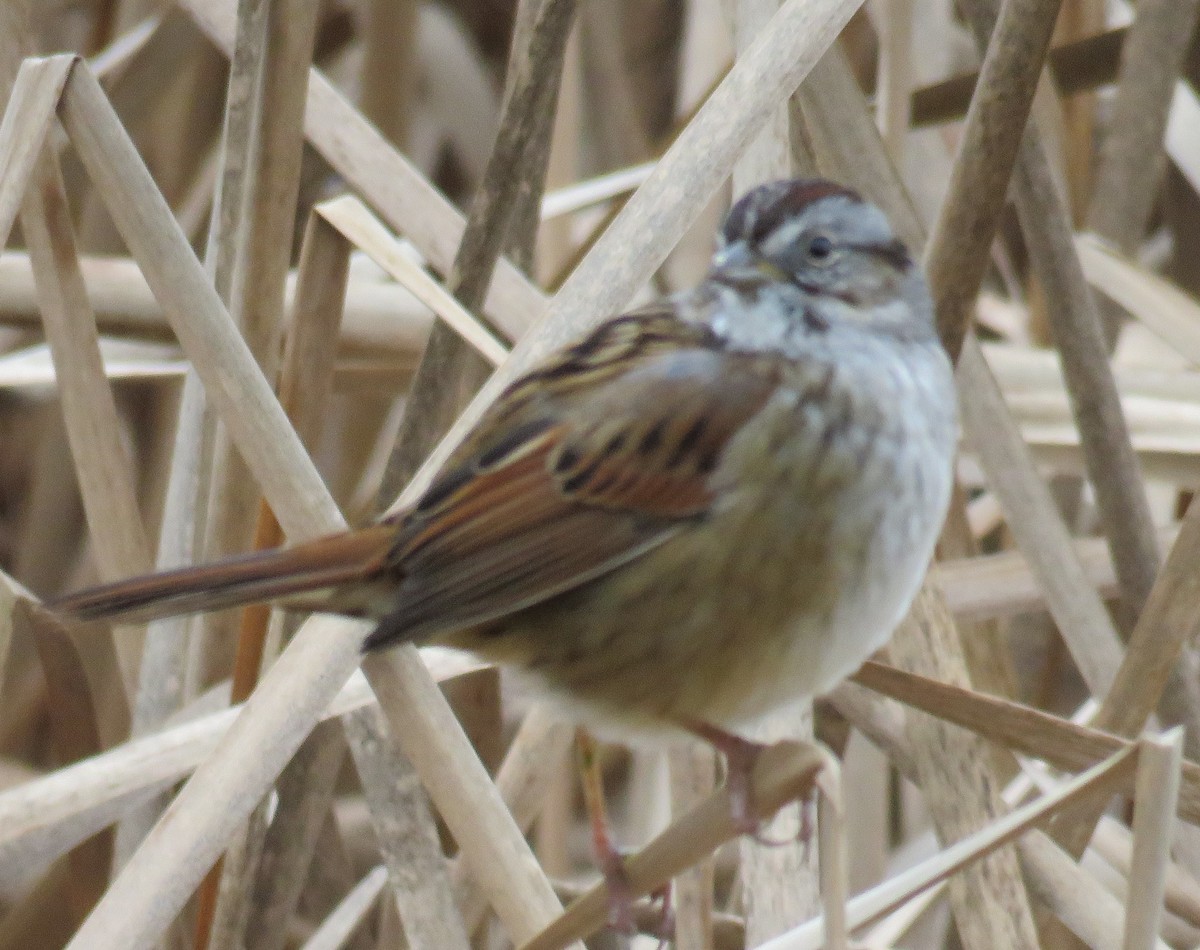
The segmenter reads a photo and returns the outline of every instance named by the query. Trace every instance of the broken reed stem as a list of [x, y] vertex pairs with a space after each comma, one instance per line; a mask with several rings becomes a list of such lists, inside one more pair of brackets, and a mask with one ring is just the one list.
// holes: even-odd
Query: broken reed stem
[[1144, 950], [1155, 946], [1163, 913], [1167, 871], [1169, 864], [1183, 756], [1183, 737], [1181, 728], [1177, 727], [1163, 736], [1146, 736], [1140, 741], [1133, 824], [1133, 854], [1130, 868], [1123, 950]]
[[[0, 131], [0, 247], [7, 243], [18, 209], [22, 208], [26, 241], [31, 243], [44, 325], [56, 365], [66, 373], [62, 391], [64, 419], [80, 473], [87, 514], [96, 532], [101, 571], [112, 577], [149, 559], [139, 514], [133, 495], [132, 473], [120, 442], [116, 412], [100, 358], [95, 323], [83, 293], [73, 232], [57, 162], [45, 143], [53, 120], [55, 107], [70, 74], [71, 60], [64, 58], [29, 60], [16, 67], [22, 46], [27, 40], [27, 7], [18, 4], [6, 9], [2, 69], [16, 74]], [[121, 691], [127, 702], [136, 683], [137, 645], [127, 634], [114, 639], [107, 629], [98, 638], [110, 645], [99, 653], [116, 654]], [[0, 681], [8, 659], [13, 621], [6, 619], [0, 629]], [[88, 405], [93, 400], [104, 421], [93, 428]], [[105, 491], [112, 490], [115, 501], [108, 503]]]
[[73, 61], [70, 57], [28, 58], [22, 62], [12, 86], [0, 128], [0, 249], [6, 246], [48, 132], [54, 120], [56, 106], [71, 72]]

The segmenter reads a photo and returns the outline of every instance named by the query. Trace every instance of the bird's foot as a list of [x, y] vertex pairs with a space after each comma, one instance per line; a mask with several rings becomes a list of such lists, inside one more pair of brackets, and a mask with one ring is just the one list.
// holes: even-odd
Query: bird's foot
[[754, 802], [753, 773], [758, 758], [767, 747], [702, 721], [687, 721], [684, 726], [691, 732], [711, 745], [725, 756], [727, 767], [726, 788], [729, 796], [730, 812], [734, 827], [739, 834], [750, 835], [764, 845], [784, 844], [767, 838], [760, 833], [761, 817]]
[[651, 905], [657, 902], [659, 909], [657, 916], [648, 919], [644, 910], [639, 914], [636, 896], [631, 884], [625, 864], [628, 851], [612, 846], [607, 852], [596, 857], [607, 889], [607, 923], [610, 928], [625, 935], [632, 935], [640, 932], [659, 938], [659, 949], [667, 947], [674, 936], [675, 924], [672, 883], [668, 882], [648, 895]]
[[[590, 821], [593, 850], [607, 889], [608, 925], [626, 936], [637, 932], [634, 904], [636, 896], [625, 864], [625, 853], [615, 844], [609, 825], [596, 744], [585, 730], [579, 729], [576, 738], [584, 795]], [[662, 913], [653, 932], [665, 941], [673, 931], [669, 883], [651, 894], [652, 899], [659, 898], [662, 903]]]
[[818, 788], [814, 787], [811, 795], [798, 801], [801, 819], [795, 838], [772, 838], [762, 831], [763, 818], [754, 803], [753, 772], [759, 757], [767, 746], [700, 721], [686, 722], [686, 728], [698, 737], [705, 740], [725, 756], [727, 767], [726, 787], [729, 795], [731, 817], [737, 833], [752, 837], [760, 846], [781, 847], [798, 841], [804, 846], [806, 860], [815, 829], [814, 810]]
[[651, 901], [659, 903], [659, 914], [653, 925], [648, 932], [659, 940], [658, 950], [664, 950], [674, 938], [675, 932], [675, 919], [673, 903], [673, 887], [670, 881], [649, 894]]
[[631, 935], [637, 931], [633, 907], [635, 896], [625, 865], [623, 852], [607, 841], [604, 850], [597, 846], [597, 861], [607, 889], [607, 924], [613, 929], [623, 934]]

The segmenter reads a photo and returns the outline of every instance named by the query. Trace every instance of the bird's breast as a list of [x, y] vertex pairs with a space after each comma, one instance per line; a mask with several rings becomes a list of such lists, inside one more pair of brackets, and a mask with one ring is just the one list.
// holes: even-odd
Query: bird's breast
[[588, 717], [646, 725], [688, 716], [733, 726], [786, 701], [822, 692], [855, 668], [885, 641], [906, 609], [926, 569], [948, 499], [954, 437], [953, 412], [938, 404], [948, 385], [900, 366], [875, 366], [869, 382], [847, 377], [847, 368], [809, 373], [794, 385], [784, 385], [728, 445], [712, 478], [718, 501], [712, 512], [628, 565], [515, 616], [493, 643], [505, 659], [526, 667]]

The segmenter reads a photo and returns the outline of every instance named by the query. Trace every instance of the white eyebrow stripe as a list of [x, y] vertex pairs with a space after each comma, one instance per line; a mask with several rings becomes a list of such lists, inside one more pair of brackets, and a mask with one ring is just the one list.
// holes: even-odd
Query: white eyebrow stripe
[[807, 227], [806, 221], [798, 220], [792, 220], [778, 227], [771, 232], [761, 246], [762, 251], [768, 255], [777, 254], [794, 245]]

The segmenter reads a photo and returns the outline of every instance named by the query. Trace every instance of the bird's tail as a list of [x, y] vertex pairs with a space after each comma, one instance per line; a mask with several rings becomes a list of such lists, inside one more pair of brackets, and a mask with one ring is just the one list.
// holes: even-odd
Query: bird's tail
[[165, 617], [285, 599], [303, 598], [295, 605], [306, 609], [353, 613], [370, 612], [371, 579], [385, 580], [395, 527], [382, 524], [359, 530], [326, 537], [292, 547], [268, 550], [222, 560], [211, 564], [167, 571], [90, 588], [47, 603], [49, 608], [84, 620], [103, 619], [142, 622]]

